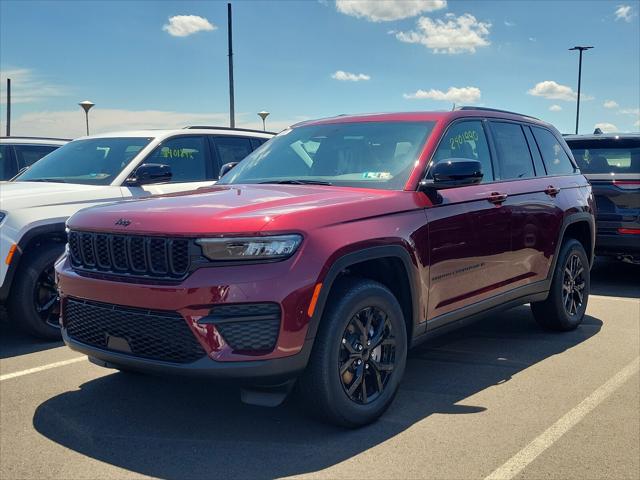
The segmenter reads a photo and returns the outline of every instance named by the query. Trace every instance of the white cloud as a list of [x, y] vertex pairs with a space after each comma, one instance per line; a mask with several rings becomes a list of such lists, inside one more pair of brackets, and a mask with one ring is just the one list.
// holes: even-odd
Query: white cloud
[[594, 127], [594, 131], [596, 128], [600, 128], [600, 130], [604, 133], [610, 133], [619, 131], [617, 126], [613, 124], [605, 122], [601, 122], [603, 123], [596, 123]]
[[640, 115], [640, 108], [629, 108], [625, 109], [622, 109], [618, 111], [618, 113], [623, 114], [632, 115], [636, 115], [636, 116]]
[[399, 32], [395, 33], [396, 39], [408, 43], [418, 43], [424, 45], [435, 53], [457, 54], [466, 52], [475, 54], [476, 48], [490, 45], [488, 38], [490, 32], [491, 24], [486, 22], [480, 22], [473, 15], [466, 13], [458, 17], [452, 14], [445, 15], [446, 20], [438, 19], [434, 21], [427, 17], [418, 18], [417, 31]]
[[63, 96], [67, 93], [65, 88], [54, 84], [27, 68], [7, 68], [0, 71], [0, 104], [7, 104], [6, 79], [11, 78], [11, 98], [12, 104], [32, 103], [48, 99], [49, 97]]
[[393, 21], [413, 17], [422, 13], [434, 11], [446, 8], [447, 4], [447, 0], [336, 0], [336, 9], [341, 13], [374, 22]]
[[363, 81], [368, 81], [371, 77], [368, 75], [361, 73], [356, 74], [339, 70], [330, 76], [334, 79], [341, 81], [350, 81], [354, 82]]
[[636, 121], [633, 125], [635, 127], [639, 127], [640, 129], [640, 120]]
[[554, 104], [549, 107], [549, 110], [553, 112], [557, 112], [562, 110], [562, 107], [560, 105]]
[[529, 41], [532, 42], [537, 42], [537, 38], [535, 37], [529, 37]]
[[634, 16], [632, 12], [632, 7], [629, 5], [618, 5], [615, 11], [615, 20], [623, 20], [627, 22], [631, 22], [632, 17]]
[[517, 23], [513, 22], [507, 20], [504, 20], [504, 25], [508, 27], [513, 27], [517, 25], [515, 24]]
[[613, 100], [607, 100], [603, 103], [603, 107], [606, 108], [611, 109], [616, 108], [619, 106], [617, 102]]
[[[530, 95], [544, 97], [544, 98], [568, 101], [575, 101], [577, 98], [577, 93], [573, 91], [571, 87], [556, 83], [558, 82], [546, 80], [538, 83], [526, 92]], [[581, 95], [581, 100], [591, 100], [594, 98], [583, 93]]]
[[206, 18], [195, 15], [177, 15], [169, 18], [169, 23], [162, 26], [162, 29], [167, 32], [172, 36], [181, 37], [185, 37], [200, 31], [212, 31], [217, 29], [217, 26], [209, 22]]
[[455, 87], [451, 87], [445, 92], [436, 89], [424, 90], [419, 89], [415, 93], [402, 95], [406, 99], [429, 99], [441, 101], [446, 101], [461, 104], [477, 103], [481, 96], [481, 92], [479, 88], [475, 87], [463, 87], [459, 88]]

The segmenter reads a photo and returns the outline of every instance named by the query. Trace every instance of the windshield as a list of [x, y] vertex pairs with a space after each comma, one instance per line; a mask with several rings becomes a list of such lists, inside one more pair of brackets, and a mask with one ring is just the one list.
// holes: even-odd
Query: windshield
[[636, 174], [640, 174], [640, 141], [628, 140], [614, 140], [610, 142], [601, 140], [591, 141], [569, 142], [570, 147], [582, 173], [589, 174], [622, 174], [627, 173]]
[[426, 139], [433, 129], [434, 122], [357, 122], [302, 126], [283, 131], [251, 154], [220, 180], [219, 184], [260, 183], [309, 183], [384, 189], [402, 189], [411, 174]]
[[96, 185], [108, 185], [151, 140], [151, 138], [136, 137], [138, 138], [99, 138], [73, 141], [56, 150], [34, 164], [27, 170], [17, 177], [14, 181], [44, 181]]

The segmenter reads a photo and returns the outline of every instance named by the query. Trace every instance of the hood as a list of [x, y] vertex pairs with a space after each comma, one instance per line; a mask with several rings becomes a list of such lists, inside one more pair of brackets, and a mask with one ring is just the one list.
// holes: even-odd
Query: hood
[[[37, 207], [43, 207], [84, 203], [88, 203], [96, 199], [96, 191], [107, 191], [104, 186], [42, 182], [1, 182], [0, 187], [0, 210], [7, 211]], [[120, 193], [111, 200], [122, 200]], [[108, 201], [108, 198], [103, 198], [102, 201]]]
[[311, 224], [315, 227], [416, 208], [423, 195], [413, 192], [391, 191], [325, 186], [287, 185], [220, 185], [195, 193], [163, 196], [103, 206], [82, 210], [69, 219], [68, 226], [80, 230], [179, 235], [218, 234], [247, 234], [263, 232], [294, 231], [305, 231]]

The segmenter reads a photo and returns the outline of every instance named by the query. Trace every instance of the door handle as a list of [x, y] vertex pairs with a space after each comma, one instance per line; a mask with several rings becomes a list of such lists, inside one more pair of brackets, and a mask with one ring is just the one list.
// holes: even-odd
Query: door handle
[[495, 204], [499, 204], [504, 202], [507, 199], [508, 195], [503, 193], [496, 192], [492, 192], [487, 198], [488, 201]]
[[554, 187], [553, 185], [549, 185], [544, 191], [546, 194], [552, 196], [552, 197], [557, 195], [560, 191], [560, 188]]

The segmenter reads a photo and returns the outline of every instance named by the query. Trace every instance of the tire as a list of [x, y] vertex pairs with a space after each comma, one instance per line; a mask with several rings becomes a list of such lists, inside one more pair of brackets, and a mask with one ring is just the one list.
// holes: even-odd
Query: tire
[[532, 303], [531, 308], [536, 321], [545, 328], [557, 331], [569, 331], [578, 327], [583, 320], [587, 306], [590, 288], [590, 268], [587, 255], [581, 243], [574, 239], [567, 239], [561, 247], [556, 264], [548, 297], [545, 301]]
[[[61, 340], [60, 328], [58, 324], [59, 308], [59, 300], [55, 288], [53, 268], [54, 263], [64, 250], [64, 245], [59, 243], [44, 243], [27, 253], [21, 261], [12, 286], [7, 306], [10, 320], [28, 334], [47, 340]], [[39, 311], [39, 309], [49, 304], [52, 303], [45, 310]]]
[[[312, 409], [312, 413], [329, 422], [345, 427], [353, 428], [367, 425], [380, 417], [393, 401], [403, 375], [407, 356], [407, 339], [405, 323], [401, 308], [395, 296], [383, 285], [375, 281], [353, 278], [345, 278], [338, 281], [331, 294], [327, 308], [324, 312], [308, 365], [298, 382], [297, 389], [305, 405]], [[370, 338], [370, 344], [365, 345], [365, 338]], [[350, 388], [354, 389], [352, 395], [347, 392]], [[368, 337], [363, 336], [365, 331], [369, 332]]]

